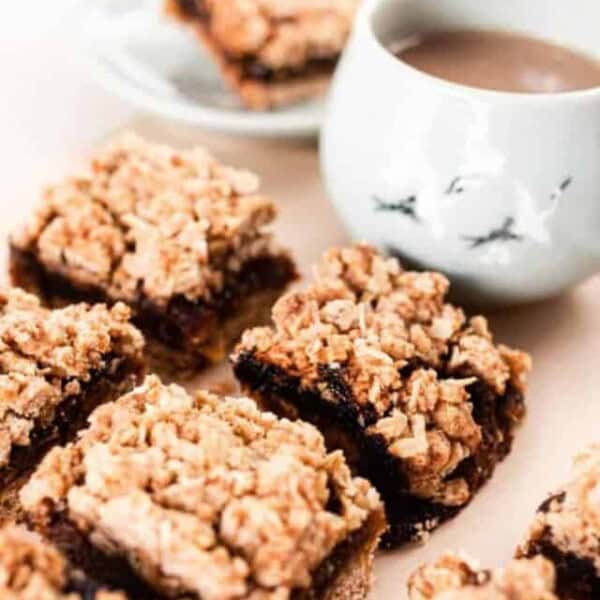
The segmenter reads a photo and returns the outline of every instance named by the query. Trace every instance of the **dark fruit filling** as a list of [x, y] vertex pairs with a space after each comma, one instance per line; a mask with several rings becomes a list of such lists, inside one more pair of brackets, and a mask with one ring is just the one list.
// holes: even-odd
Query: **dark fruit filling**
[[[336, 402], [326, 402], [316, 389], [302, 388], [299, 378], [288, 375], [278, 367], [260, 362], [251, 352], [243, 352], [233, 366], [236, 376], [252, 395], [258, 398], [264, 408], [282, 416], [304, 419], [316, 425], [324, 435], [329, 450], [342, 448], [354, 473], [370, 480], [380, 493], [385, 503], [389, 529], [382, 542], [382, 547], [389, 548], [417, 539], [423, 532], [452, 517], [464, 507], [450, 507], [409, 495], [408, 482], [400, 461], [389, 454], [385, 440], [380, 435], [367, 433], [367, 428], [378, 419], [372, 408], [357, 405], [340, 369], [332, 369], [324, 364], [320, 368], [320, 383], [324, 383]], [[468, 388], [474, 408], [474, 418], [482, 430], [482, 442], [476, 454], [463, 461], [450, 477], [464, 477], [472, 494], [491, 476], [495, 466], [510, 450], [514, 425], [520, 420], [524, 412], [523, 399], [520, 393], [510, 387], [504, 396], [498, 396], [485, 383], [477, 382]]]
[[[297, 78], [308, 78], [322, 75], [327, 77], [333, 70], [339, 57], [337, 52], [336, 55], [312, 58], [300, 67], [285, 67], [274, 69], [258, 60], [252, 55], [247, 55], [242, 57], [227, 55], [228, 62], [239, 66], [242, 78], [256, 80], [266, 83], [274, 83]], [[207, 25], [210, 20], [210, 14], [202, 0], [176, 0], [178, 10], [184, 18], [199, 21]]]
[[325, 559], [313, 574], [311, 588], [292, 592], [291, 600], [319, 600], [325, 597], [328, 590], [337, 577], [345, 570], [355, 557], [360, 556], [365, 550], [365, 546], [372, 543], [373, 529], [378, 524], [367, 521], [362, 528], [352, 534], [345, 540], [336, 546], [329, 557]]
[[[527, 550], [527, 557], [542, 555], [554, 564], [557, 576], [557, 595], [561, 598], [568, 598], [572, 600], [588, 600], [600, 598], [600, 577], [592, 560], [576, 556], [575, 554], [562, 552], [553, 543], [550, 530], [546, 529], [540, 538], [530, 545]], [[554, 502], [562, 503], [565, 498], [564, 492], [550, 497], [540, 505], [538, 512], [547, 513]]]
[[[93, 593], [100, 588], [120, 589], [126, 592], [131, 600], [167, 600], [166, 596], [155, 591], [134, 571], [126, 560], [118, 556], [112, 556], [94, 546], [69, 520], [60, 513], [53, 515], [51, 522], [42, 531], [64, 554], [73, 566], [81, 572], [82, 576], [71, 585], [72, 591], [86, 592], [93, 599]], [[313, 584], [310, 589], [293, 591], [291, 600], [319, 600], [324, 597], [330, 586], [355, 556], [359, 557], [371, 540], [379, 524], [369, 520], [361, 528], [335, 547], [331, 554], [313, 573]], [[192, 598], [188, 594], [181, 597], [188, 599]]]
[[272, 83], [285, 82], [295, 79], [307, 79], [315, 77], [330, 75], [333, 71], [340, 55], [337, 54], [333, 56], [318, 58], [312, 58], [300, 67], [290, 67], [274, 69], [266, 65], [253, 57], [244, 57], [242, 60], [228, 59], [233, 62], [239, 62], [242, 70], [242, 78], [256, 80], [266, 83]]
[[110, 355], [103, 358], [107, 368], [92, 373], [89, 381], [81, 383], [82, 393], [65, 399], [56, 409], [54, 420], [48, 425], [36, 425], [30, 435], [31, 443], [27, 446], [12, 446], [8, 465], [0, 471], [0, 507], [5, 510], [10, 510], [17, 491], [50, 448], [56, 445], [64, 445], [73, 439], [79, 430], [86, 426], [88, 416], [99, 405], [112, 400], [131, 389], [140, 382], [144, 369], [142, 364], [132, 359]]
[[[286, 257], [276, 257], [264, 256], [248, 261], [239, 273], [230, 277], [218, 297], [212, 303], [192, 302], [181, 296], [173, 297], [166, 308], [161, 308], [144, 296], [132, 307], [134, 315], [132, 320], [140, 329], [171, 349], [193, 353], [202, 344], [208, 342], [221, 323], [234, 316], [241, 302], [254, 293], [267, 289], [281, 290], [297, 276], [293, 263]], [[14, 283], [41, 296], [45, 303], [53, 306], [76, 301], [111, 303], [101, 288], [75, 285], [63, 275], [46, 270], [33, 253], [11, 248], [11, 271]]]
[[547, 531], [539, 540], [532, 544], [529, 550], [529, 556], [542, 555], [554, 564], [557, 576], [556, 592], [559, 597], [574, 600], [588, 600], [600, 598], [600, 578], [592, 560], [579, 557], [571, 553], [564, 553], [554, 546], [550, 535]]
[[85, 576], [81, 579], [84, 585], [88, 590], [95, 588], [95, 582], [101, 582], [104, 586], [125, 591], [132, 600], [165, 600], [163, 596], [152, 590], [135, 572], [126, 561], [117, 556], [111, 556], [95, 547], [70, 521], [60, 514], [54, 514], [50, 524], [41, 532], [52, 541], [65, 556], [73, 567], [81, 570]]

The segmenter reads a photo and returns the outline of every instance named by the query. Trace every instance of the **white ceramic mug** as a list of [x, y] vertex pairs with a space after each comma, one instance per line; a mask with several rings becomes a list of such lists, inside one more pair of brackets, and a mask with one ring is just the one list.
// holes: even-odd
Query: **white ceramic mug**
[[390, 43], [422, 31], [479, 28], [516, 31], [564, 44], [600, 59], [600, 2], [596, 0], [385, 0], [366, 0], [333, 84], [321, 140], [322, 168], [330, 196], [354, 238], [368, 240], [421, 266], [447, 272], [456, 287], [475, 301], [502, 303], [529, 301], [553, 295], [600, 270], [600, 88], [556, 94], [526, 94], [490, 91], [458, 85], [425, 74], [398, 60], [388, 49]]

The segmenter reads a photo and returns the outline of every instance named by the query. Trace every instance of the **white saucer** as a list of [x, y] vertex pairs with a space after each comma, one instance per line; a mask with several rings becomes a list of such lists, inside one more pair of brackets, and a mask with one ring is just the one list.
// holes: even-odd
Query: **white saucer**
[[323, 113], [323, 101], [308, 102], [284, 109], [260, 113], [244, 110], [233, 94], [227, 91], [221, 81], [216, 67], [192, 34], [161, 14], [161, 2], [154, 0], [97, 0], [86, 2], [80, 21], [81, 38], [86, 50], [85, 57], [92, 74], [109, 91], [143, 109], [167, 119], [222, 132], [271, 137], [304, 137], [317, 135]]

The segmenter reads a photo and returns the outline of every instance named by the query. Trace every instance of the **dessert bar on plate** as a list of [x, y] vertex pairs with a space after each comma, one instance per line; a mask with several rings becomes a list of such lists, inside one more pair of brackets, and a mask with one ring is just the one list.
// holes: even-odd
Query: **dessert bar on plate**
[[571, 479], [541, 504], [524, 542], [517, 552], [518, 556], [529, 556], [542, 555], [554, 564], [557, 574], [557, 587], [560, 597], [572, 600], [588, 600], [600, 597], [600, 445], [593, 445], [575, 458]]
[[192, 397], [177, 385], [165, 386], [153, 375], [140, 387], [110, 404], [101, 406], [91, 415], [89, 427], [73, 443], [51, 450], [20, 494], [28, 522], [59, 546], [72, 563], [89, 578], [126, 591], [131, 598], [183, 598], [208, 600], [243, 599], [363, 599], [370, 585], [372, 557], [386, 520], [377, 493], [366, 480], [352, 477], [341, 452], [327, 453], [322, 435], [310, 424], [279, 419], [273, 414], [260, 412], [250, 398], [222, 398], [203, 391]]
[[555, 575], [552, 563], [541, 557], [530, 559], [513, 560], [506, 568], [493, 570], [483, 570], [466, 557], [448, 553], [432, 564], [421, 567], [410, 577], [408, 586], [409, 600], [559, 600], [559, 596], [555, 594]]
[[18, 289], [4, 289], [0, 296], [0, 522], [18, 516], [17, 492], [50, 447], [67, 442], [83, 427], [90, 412], [99, 404], [112, 400], [131, 389], [142, 380], [144, 371], [142, 335], [129, 323], [130, 311], [124, 304], [117, 304], [110, 309], [103, 305], [92, 306], [80, 304], [61, 309], [51, 310], [41, 307], [37, 298]]
[[44, 540], [37, 534], [20, 527], [11, 525], [0, 528], [0, 597], [4, 600], [127, 600], [124, 594], [103, 589], [92, 582], [84, 579], [77, 573], [72, 572], [64, 558], [57, 549]]
[[232, 358], [235, 373], [247, 393], [256, 398], [263, 407], [287, 418], [299, 418], [314, 423], [325, 436], [329, 448], [342, 448], [354, 472], [369, 479], [383, 496], [389, 527], [383, 543], [389, 547], [425, 538], [430, 531], [462, 509], [492, 474], [497, 463], [510, 451], [514, 429], [524, 415], [524, 378], [531, 365], [527, 354], [495, 343], [483, 316], [467, 319], [461, 309], [444, 301], [449, 285], [445, 277], [436, 273], [404, 271], [397, 259], [381, 256], [370, 245], [331, 249], [316, 268], [314, 282], [305, 290], [284, 295], [273, 308], [273, 326], [246, 330]]
[[287, 252], [276, 246], [267, 227], [276, 215], [273, 203], [259, 191], [259, 180], [252, 173], [224, 166], [200, 148], [180, 152], [166, 146], [149, 143], [131, 133], [117, 139], [92, 160], [89, 171], [48, 189], [34, 217], [11, 238], [11, 270], [14, 283], [38, 294], [49, 305], [60, 305], [83, 299], [111, 303], [122, 300], [132, 308], [134, 321], [146, 334], [148, 350], [158, 368], [172, 372], [193, 371], [224, 358], [243, 328], [267, 320], [271, 304], [295, 276], [295, 268]]
[[260, 110], [289, 104], [321, 95], [326, 89], [340, 54], [344, 47], [352, 27], [354, 15], [360, 0], [166, 0], [166, 11], [191, 27], [217, 61], [225, 80], [248, 108]]

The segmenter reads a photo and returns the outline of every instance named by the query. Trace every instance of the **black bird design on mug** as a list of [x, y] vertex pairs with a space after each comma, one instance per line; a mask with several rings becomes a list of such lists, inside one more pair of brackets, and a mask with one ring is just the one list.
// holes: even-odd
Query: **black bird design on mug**
[[[470, 249], [480, 248], [496, 242], [519, 242], [525, 239], [524, 232], [518, 230], [521, 215], [515, 216], [506, 216], [498, 226], [491, 227], [487, 233], [478, 235], [469, 234], [461, 235], [459, 239], [467, 242]], [[410, 219], [418, 224], [424, 224], [418, 212], [418, 193], [410, 193], [399, 199], [384, 199], [376, 194], [372, 195], [375, 211], [382, 212], [394, 212]], [[560, 199], [573, 182], [573, 176], [565, 176], [550, 195], [550, 204], [535, 214], [528, 214], [526, 218], [529, 225], [533, 224], [537, 225], [538, 229], [543, 228], [547, 218], [553, 214]], [[473, 187], [478, 188], [487, 180], [483, 174], [456, 175], [444, 190], [446, 196], [461, 195], [467, 192]], [[526, 210], [527, 206], [522, 206], [520, 210]]]
[[470, 248], [475, 248], [483, 246], [496, 241], [523, 241], [523, 236], [514, 232], [515, 220], [513, 217], [507, 217], [499, 227], [491, 229], [487, 234], [476, 236], [462, 236], [460, 238], [470, 243]]
[[384, 200], [374, 194], [373, 199], [375, 203], [375, 210], [382, 211], [396, 212], [408, 217], [418, 223], [421, 221], [416, 211], [417, 203], [417, 199], [416, 195], [411, 195], [405, 198], [397, 200]]

